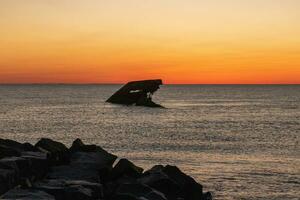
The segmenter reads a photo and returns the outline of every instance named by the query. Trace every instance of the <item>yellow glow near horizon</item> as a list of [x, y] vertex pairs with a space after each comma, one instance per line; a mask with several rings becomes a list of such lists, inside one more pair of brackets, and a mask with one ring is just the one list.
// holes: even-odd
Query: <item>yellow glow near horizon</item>
[[98, 0], [0, 0], [0, 83], [117, 83], [138, 79], [162, 78], [167, 83], [261, 83], [300, 83], [300, 0], [194, 0], [144, 0], [114, 0], [110, 1]]

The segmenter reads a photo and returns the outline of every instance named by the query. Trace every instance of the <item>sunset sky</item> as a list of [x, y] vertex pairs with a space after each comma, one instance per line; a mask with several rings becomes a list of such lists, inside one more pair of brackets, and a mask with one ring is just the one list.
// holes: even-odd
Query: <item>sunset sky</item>
[[197, 83], [202, 84], [243, 83], [247, 84], [252, 83], [300, 83], [300, 0], [0, 0], [0, 83], [122, 83], [132, 80], [162, 78], [165, 83]]

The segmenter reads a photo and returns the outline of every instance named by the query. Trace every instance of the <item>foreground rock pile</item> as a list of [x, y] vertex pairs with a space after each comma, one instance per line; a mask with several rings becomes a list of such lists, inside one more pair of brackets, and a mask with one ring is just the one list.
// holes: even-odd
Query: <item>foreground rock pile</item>
[[69, 149], [63, 144], [49, 139], [43, 138], [34, 145], [27, 143], [22, 144], [11, 140], [6, 140], [0, 139], [0, 199], [23, 199], [74, 200], [92, 200], [96, 199], [103, 200], [208, 200], [212, 199], [210, 192], [203, 193], [202, 186], [193, 179], [182, 172], [176, 166], [164, 166], [158, 165], [146, 171], [126, 159], [121, 159], [117, 161], [117, 156], [109, 153], [98, 146], [94, 145], [85, 145], [80, 139], [76, 139]]

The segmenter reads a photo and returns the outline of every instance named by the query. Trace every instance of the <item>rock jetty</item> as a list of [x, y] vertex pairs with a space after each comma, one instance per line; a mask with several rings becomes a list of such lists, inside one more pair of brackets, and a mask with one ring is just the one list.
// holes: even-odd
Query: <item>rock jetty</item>
[[120, 159], [96, 145], [86, 145], [80, 139], [76, 139], [70, 148], [59, 142], [46, 138], [42, 138], [34, 145], [27, 143], [20, 143], [15, 141], [4, 139], [0, 139], [0, 199], [25, 199], [70, 200], [180, 200], [211, 200], [212, 196], [210, 192], [204, 193], [202, 185], [198, 183], [191, 177], [185, 174], [178, 167], [167, 165], [168, 166], [157, 165], [146, 171], [136, 165], [127, 159]]

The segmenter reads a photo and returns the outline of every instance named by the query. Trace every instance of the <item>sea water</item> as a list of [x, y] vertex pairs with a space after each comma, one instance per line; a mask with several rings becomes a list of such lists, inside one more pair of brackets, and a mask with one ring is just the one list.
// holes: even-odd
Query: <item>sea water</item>
[[163, 105], [166, 109], [114, 105], [104, 102], [122, 85], [0, 85], [0, 137], [26, 142], [34, 143], [42, 137], [48, 137], [70, 145], [74, 139], [81, 138], [84, 142], [100, 145], [107, 150], [119, 156], [128, 158], [138, 165], [147, 169], [156, 164], [166, 164], [177, 165], [186, 173], [192, 176], [204, 186], [204, 191], [211, 190], [215, 198], [220, 200], [257, 199], [300, 199], [300, 86], [294, 85], [164, 85], [154, 96], [154, 101]]

